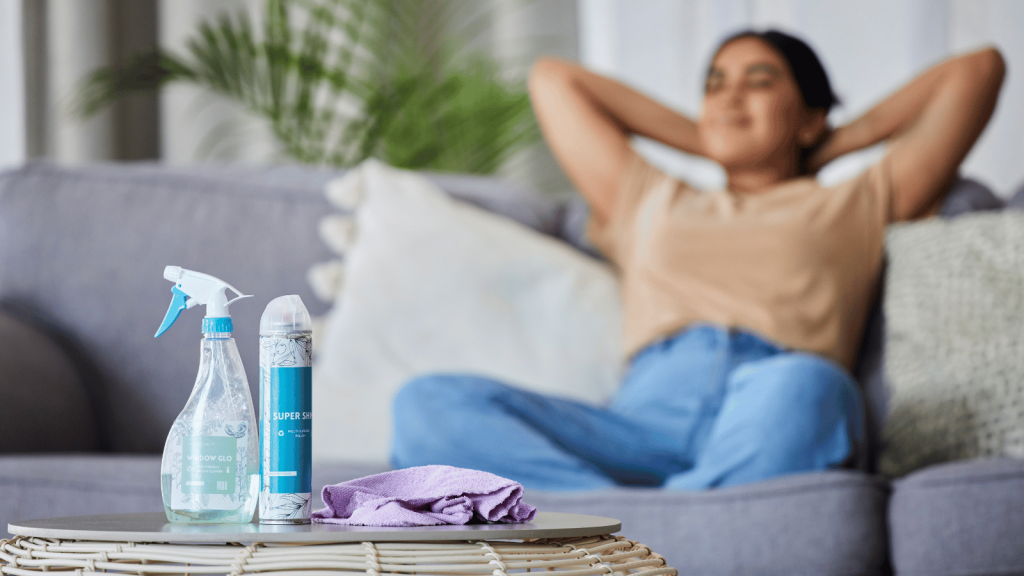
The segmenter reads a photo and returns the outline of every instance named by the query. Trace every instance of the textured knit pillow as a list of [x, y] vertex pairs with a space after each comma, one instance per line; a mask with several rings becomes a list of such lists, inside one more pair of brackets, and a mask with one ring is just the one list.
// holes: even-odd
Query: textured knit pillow
[[335, 305], [320, 330], [314, 361], [313, 395], [318, 416], [313, 425], [313, 459], [387, 464], [392, 432], [392, 398], [400, 387], [418, 374], [442, 372], [466, 372], [488, 376], [535, 391], [600, 403], [616, 389], [622, 364], [620, 307], [617, 282], [609, 267], [555, 239], [510, 220], [456, 200], [420, 174], [395, 169], [370, 160], [327, 186], [327, 199], [343, 210], [353, 210], [354, 218], [341, 214], [325, 216], [320, 229], [327, 244], [342, 254], [342, 259], [313, 268], [310, 280], [324, 292], [336, 291]]
[[889, 413], [884, 429], [880, 471], [896, 477], [931, 464], [966, 458], [1003, 456], [1024, 457], [1024, 212], [1007, 211], [996, 213], [972, 214], [949, 220], [937, 219], [891, 226], [887, 239], [888, 262], [884, 305], [887, 323], [886, 346], [886, 374], [890, 387]]

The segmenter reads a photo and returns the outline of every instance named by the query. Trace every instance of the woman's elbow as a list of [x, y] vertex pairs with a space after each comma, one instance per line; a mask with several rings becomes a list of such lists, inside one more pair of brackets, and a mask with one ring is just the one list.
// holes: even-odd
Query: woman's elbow
[[990, 46], [970, 54], [970, 59], [967, 67], [975, 77], [982, 80], [998, 89], [1001, 85], [1006, 73], [1006, 63], [1004, 58], [1000, 51], [995, 46]]
[[1006, 71], [1006, 63], [1004, 58], [1000, 51], [995, 46], [991, 46], [982, 50], [981, 53], [983, 56], [984, 67], [989, 74], [996, 77], [1001, 82], [1005, 75]]
[[1006, 62], [1003, 56], [999, 50], [993, 47], [991, 51], [993, 55], [994, 66], [1000, 85], [1002, 84], [1006, 74]]

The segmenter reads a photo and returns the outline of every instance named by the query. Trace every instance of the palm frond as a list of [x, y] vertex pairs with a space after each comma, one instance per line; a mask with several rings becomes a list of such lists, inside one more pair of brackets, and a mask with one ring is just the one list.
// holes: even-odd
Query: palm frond
[[90, 117], [121, 96], [133, 93], [153, 91], [172, 81], [195, 81], [195, 72], [187, 65], [168, 53], [158, 50], [136, 54], [121, 66], [100, 68], [87, 75], [80, 83], [72, 105], [73, 112], [83, 117]]

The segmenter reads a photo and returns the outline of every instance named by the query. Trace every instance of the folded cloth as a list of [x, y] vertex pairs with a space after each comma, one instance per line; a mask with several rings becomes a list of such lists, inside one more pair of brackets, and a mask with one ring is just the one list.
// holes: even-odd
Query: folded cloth
[[531, 521], [536, 513], [536, 508], [522, 502], [523, 487], [518, 483], [487, 472], [446, 466], [435, 465], [408, 468], [369, 476], [324, 487], [321, 495], [327, 507], [312, 514], [313, 522], [350, 525], [387, 526], [423, 526], [448, 524], [463, 525], [471, 521], [513, 523]]

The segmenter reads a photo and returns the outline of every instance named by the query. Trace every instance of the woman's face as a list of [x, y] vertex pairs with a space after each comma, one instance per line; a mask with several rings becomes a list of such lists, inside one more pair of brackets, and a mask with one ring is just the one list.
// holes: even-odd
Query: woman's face
[[714, 59], [706, 81], [702, 113], [698, 122], [698, 131], [705, 154], [728, 170], [744, 168], [764, 168], [794, 161], [799, 148], [812, 145], [820, 134], [823, 125], [813, 124], [813, 115], [804, 104], [799, 89], [785, 60], [766, 43], [756, 38], [747, 37], [735, 40], [722, 47]]

